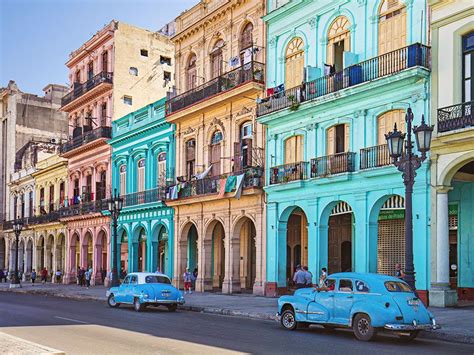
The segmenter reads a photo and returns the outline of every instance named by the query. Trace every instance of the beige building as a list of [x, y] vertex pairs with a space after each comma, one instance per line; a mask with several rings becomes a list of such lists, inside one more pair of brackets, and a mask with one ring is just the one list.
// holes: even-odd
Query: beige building
[[474, 100], [474, 81], [472, 77], [474, 70], [474, 3], [470, 1], [452, 1], [430, 0], [431, 13], [432, 53], [432, 119], [435, 123], [431, 152], [431, 185], [434, 187], [431, 192], [431, 277], [430, 306], [451, 306], [458, 302], [474, 300], [474, 267], [471, 261], [474, 257], [474, 116], [473, 112]]
[[262, 97], [264, 86], [264, 25], [261, 18], [264, 14], [264, 1], [229, 1], [201, 1], [176, 19], [176, 34], [172, 39], [175, 45], [176, 57], [176, 79], [177, 95], [167, 101], [167, 121], [176, 124], [176, 168], [177, 184], [170, 189], [167, 205], [175, 208], [175, 251], [174, 264], [175, 284], [183, 286], [183, 273], [187, 267], [192, 271], [198, 268], [197, 291], [220, 290], [225, 293], [243, 292], [264, 293], [265, 268], [265, 210], [263, 186], [264, 148], [265, 135], [263, 126], [256, 123], [255, 101], [257, 97]]

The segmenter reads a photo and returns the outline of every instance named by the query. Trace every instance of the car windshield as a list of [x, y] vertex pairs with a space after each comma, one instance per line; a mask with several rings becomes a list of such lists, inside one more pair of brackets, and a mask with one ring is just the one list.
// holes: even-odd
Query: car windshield
[[145, 283], [149, 284], [154, 283], [171, 284], [171, 283], [170, 279], [164, 276], [153, 275], [149, 275], [145, 277]]
[[412, 292], [412, 291], [409, 286], [405, 283], [400, 281], [388, 281], [384, 283], [384, 284], [386, 288], [389, 292]]

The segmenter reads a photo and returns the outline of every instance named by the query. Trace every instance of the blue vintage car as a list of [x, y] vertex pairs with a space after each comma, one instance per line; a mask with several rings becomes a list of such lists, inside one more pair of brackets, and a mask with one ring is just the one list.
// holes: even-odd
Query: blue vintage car
[[159, 273], [130, 273], [125, 278], [123, 282], [120, 286], [110, 288], [106, 293], [107, 300], [109, 306], [115, 308], [120, 306], [120, 304], [131, 304], [137, 312], [141, 311], [147, 306], [166, 306], [171, 311], [176, 311], [178, 304], [184, 304], [185, 300], [181, 292], [172, 285], [170, 279], [166, 275]]
[[291, 330], [307, 327], [311, 324], [320, 324], [327, 328], [352, 328], [357, 340], [369, 341], [381, 330], [394, 332], [403, 340], [413, 340], [421, 330], [433, 330], [439, 328], [433, 316], [416, 296], [405, 282], [395, 277], [377, 274], [349, 273], [337, 273], [329, 276], [321, 288], [305, 288], [297, 290], [292, 296], [283, 296], [279, 298], [277, 319], [285, 329]]

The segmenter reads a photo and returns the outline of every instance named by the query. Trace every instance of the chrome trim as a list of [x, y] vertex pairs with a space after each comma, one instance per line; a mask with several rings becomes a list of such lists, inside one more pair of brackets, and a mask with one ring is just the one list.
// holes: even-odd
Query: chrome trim
[[318, 311], [313, 311], [313, 312], [301, 310], [296, 310], [295, 313], [307, 314], [311, 314], [324, 315], [324, 312]]
[[434, 330], [442, 328], [438, 325], [434, 324], [420, 324], [416, 325], [406, 324], [386, 324], [384, 327], [385, 329], [395, 331], [402, 331], [423, 330]]

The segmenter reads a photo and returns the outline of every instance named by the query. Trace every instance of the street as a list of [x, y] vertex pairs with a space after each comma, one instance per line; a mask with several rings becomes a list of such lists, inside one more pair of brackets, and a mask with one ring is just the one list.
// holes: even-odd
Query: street
[[2, 312], [0, 319], [0, 331], [23, 339], [72, 354], [138, 353], [142, 354], [153, 353], [181, 354], [186, 353], [204, 353], [208, 354], [235, 353], [283, 354], [324, 353], [340, 354], [345, 353], [350, 349], [351, 354], [365, 354], [372, 352], [393, 354], [397, 353], [410, 354], [429, 353], [433, 354], [474, 353], [474, 346], [425, 340], [417, 340], [410, 344], [402, 344], [396, 338], [379, 336], [374, 342], [366, 343], [355, 340], [351, 332], [345, 331], [330, 331], [315, 327], [302, 331], [290, 332], [282, 330], [276, 322], [252, 320], [182, 311], [170, 313], [165, 310], [151, 309], [139, 314], [130, 307], [108, 308], [105, 303], [93, 301], [78, 301], [48, 296], [0, 293], [0, 308]]

